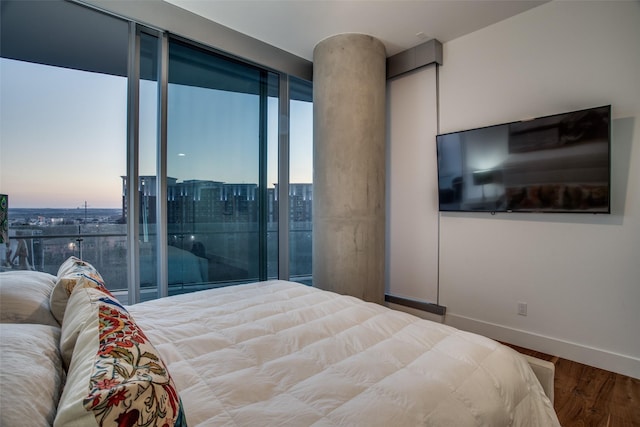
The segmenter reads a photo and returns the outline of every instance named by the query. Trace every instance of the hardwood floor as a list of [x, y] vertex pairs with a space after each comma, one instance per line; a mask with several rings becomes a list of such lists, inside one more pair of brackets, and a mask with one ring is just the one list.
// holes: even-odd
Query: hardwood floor
[[555, 399], [554, 406], [562, 427], [640, 427], [640, 380], [531, 350], [505, 343], [519, 352], [552, 362], [555, 366], [555, 382], [554, 387]]

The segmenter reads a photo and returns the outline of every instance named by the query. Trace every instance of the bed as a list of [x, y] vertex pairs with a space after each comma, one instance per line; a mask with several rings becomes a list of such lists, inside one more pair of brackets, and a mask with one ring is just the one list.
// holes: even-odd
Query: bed
[[[527, 360], [511, 349], [492, 340], [371, 303], [287, 281], [267, 281], [185, 294], [124, 307], [106, 290], [99, 274], [86, 262], [70, 258], [55, 276], [34, 272], [1, 274], [3, 327], [2, 331], [0, 425], [11, 425], [45, 398], [36, 398], [16, 369], [29, 364], [24, 354], [35, 345], [32, 338], [25, 350], [11, 339], [32, 335], [23, 329], [36, 328], [46, 342], [48, 361], [37, 361], [54, 367], [55, 378], [37, 381], [55, 386], [45, 394], [51, 403], [40, 419], [56, 426], [129, 425], [261, 426], [559, 426], [552, 404]], [[16, 303], [16, 280], [28, 281], [24, 275], [37, 276], [38, 287], [49, 290], [48, 301]], [[8, 311], [29, 305], [22, 315], [3, 316]], [[8, 289], [14, 295], [7, 300]]]

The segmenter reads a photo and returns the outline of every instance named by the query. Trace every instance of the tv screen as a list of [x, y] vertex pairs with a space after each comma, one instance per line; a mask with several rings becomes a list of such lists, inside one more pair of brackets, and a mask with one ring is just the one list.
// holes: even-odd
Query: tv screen
[[571, 212], [610, 213], [610, 124], [611, 106], [604, 106], [517, 122], [437, 135], [439, 211], [532, 212]]

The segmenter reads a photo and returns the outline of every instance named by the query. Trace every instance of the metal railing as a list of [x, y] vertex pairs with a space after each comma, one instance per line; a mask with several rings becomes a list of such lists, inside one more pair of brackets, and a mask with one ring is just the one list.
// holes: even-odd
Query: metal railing
[[[123, 293], [127, 291], [127, 235], [123, 232], [82, 232], [66, 233], [53, 230], [31, 228], [10, 229], [10, 253], [0, 254], [1, 265], [0, 271], [19, 269], [19, 260], [6, 259], [8, 254], [12, 259], [19, 240], [24, 240], [28, 249], [28, 264], [30, 269], [56, 275], [60, 265], [72, 255], [88, 261], [100, 272], [108, 288], [113, 292]], [[188, 233], [175, 234], [176, 239], [169, 239], [183, 250], [190, 252], [192, 241], [226, 242], [228, 247], [222, 249], [222, 253], [212, 253], [215, 245], [208, 246], [209, 250], [204, 255], [209, 267], [209, 281], [197, 282], [170, 283], [170, 294], [183, 293], [206, 288], [223, 286], [257, 280], [257, 274], [241, 266], [251, 256], [237, 253], [251, 244], [246, 243], [252, 241], [246, 236], [256, 231], [221, 231], [192, 234]], [[291, 280], [311, 285], [311, 229], [301, 229], [289, 231], [296, 241], [294, 246], [300, 257], [292, 263]], [[267, 239], [273, 246], [270, 250], [277, 254], [277, 231], [271, 231]], [[270, 263], [270, 278], [277, 278], [277, 255]], [[141, 283], [141, 289], [152, 290], [158, 286], [154, 283]], [[149, 245], [153, 246], [154, 236], [150, 235]], [[221, 274], [225, 268], [228, 274]], [[235, 238], [234, 244], [229, 244]], [[51, 234], [44, 233], [52, 230]]]

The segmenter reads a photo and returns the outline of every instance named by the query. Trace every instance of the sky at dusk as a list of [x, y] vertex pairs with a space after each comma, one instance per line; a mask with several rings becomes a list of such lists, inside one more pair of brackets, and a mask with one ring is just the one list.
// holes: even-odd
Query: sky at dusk
[[[93, 208], [119, 208], [122, 200], [122, 176], [126, 174], [126, 98], [127, 82], [125, 78], [4, 59], [0, 60], [0, 193], [9, 194], [11, 208], [75, 208], [86, 203]], [[168, 175], [179, 180], [200, 179], [239, 183], [257, 183], [258, 147], [258, 96], [182, 86], [171, 86], [169, 90], [168, 161]], [[293, 101], [291, 107], [291, 182], [312, 183], [312, 104]], [[156, 149], [156, 86], [144, 81], [141, 85], [140, 118], [140, 175], [155, 175]], [[270, 186], [277, 181], [277, 99], [268, 99], [268, 182]]]

